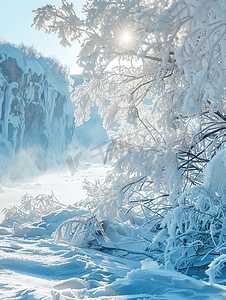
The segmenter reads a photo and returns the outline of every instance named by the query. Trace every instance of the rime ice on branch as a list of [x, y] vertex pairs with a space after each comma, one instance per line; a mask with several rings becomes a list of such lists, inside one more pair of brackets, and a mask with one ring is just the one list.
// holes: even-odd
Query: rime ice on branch
[[[136, 0], [98, 1], [90, 0], [83, 7], [84, 19], [80, 21], [73, 9], [73, 5], [63, 0], [60, 8], [48, 5], [35, 11], [34, 25], [39, 29], [44, 28], [47, 33], [57, 33], [63, 45], [68, 45], [74, 40], [82, 37], [81, 50], [78, 59], [79, 66], [84, 68], [83, 75], [88, 80], [71, 96], [77, 107], [75, 113], [78, 125], [90, 118], [90, 108], [95, 104], [99, 106], [99, 113], [103, 118], [104, 126], [113, 140], [107, 152], [109, 157], [116, 159], [116, 163], [102, 185], [97, 184], [95, 189], [87, 184], [88, 194], [88, 201], [97, 203], [96, 210], [101, 218], [111, 219], [113, 215], [118, 217], [122, 211], [143, 217], [143, 225], [150, 229], [159, 231], [150, 248], [165, 251], [162, 260], [173, 262], [175, 267], [182, 270], [195, 266], [196, 262], [206, 267], [208, 263], [200, 259], [224, 253], [225, 249], [221, 247], [226, 241], [226, 236], [224, 231], [225, 215], [223, 196], [203, 190], [203, 171], [218, 151], [225, 147], [226, 109], [225, 105], [226, 67], [226, 39], [225, 20], [226, 10], [225, 1], [187, 0], [164, 0], [142, 1]], [[152, 99], [152, 105], [145, 105], [145, 99]], [[202, 209], [196, 205], [202, 202]]]

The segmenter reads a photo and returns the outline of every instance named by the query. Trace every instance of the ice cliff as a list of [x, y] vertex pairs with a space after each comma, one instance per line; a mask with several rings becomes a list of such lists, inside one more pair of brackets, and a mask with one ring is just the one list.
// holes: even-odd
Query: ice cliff
[[44, 58], [40, 55], [32, 48], [21, 46], [17, 48], [9, 44], [1, 43], [0, 46], [0, 178], [9, 171], [11, 165], [19, 164], [20, 168], [14, 176], [19, 177], [28, 169], [33, 168], [33, 171], [42, 170], [54, 165], [65, 159], [63, 156], [65, 151], [72, 140], [75, 128], [74, 124], [73, 105], [70, 99], [69, 85], [70, 77], [66, 68], [62, 66], [53, 59], [48, 58]]
[[14, 179], [37, 173], [60, 164], [66, 164], [66, 158], [68, 153], [74, 156], [77, 148], [88, 149], [97, 146], [103, 142], [109, 142], [108, 136], [102, 126], [102, 120], [99, 116], [97, 107], [91, 108], [91, 114], [92, 118], [79, 127], [75, 127], [74, 120], [74, 106], [70, 99], [71, 91], [78, 85], [83, 84], [83, 79], [81, 75], [69, 76], [69, 70], [54, 59], [42, 57], [35, 49], [24, 46], [14, 46], [3, 41], [0, 41], [0, 181], [5, 177]]

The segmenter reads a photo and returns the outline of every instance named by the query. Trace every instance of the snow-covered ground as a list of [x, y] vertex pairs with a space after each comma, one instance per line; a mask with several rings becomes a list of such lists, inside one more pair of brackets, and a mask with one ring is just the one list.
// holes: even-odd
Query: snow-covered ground
[[[65, 204], [72, 204], [84, 198], [86, 194], [82, 187], [82, 183], [85, 178], [90, 181], [94, 181], [98, 177], [104, 177], [109, 166], [104, 165], [94, 164], [90, 164], [90, 168], [86, 170], [76, 170], [76, 173], [72, 176], [68, 168], [56, 170], [51, 170], [47, 172], [41, 176], [23, 179], [16, 181], [4, 180], [6, 181], [1, 182], [0, 197], [0, 212], [4, 207], [8, 207], [13, 204], [18, 205], [20, 204], [22, 196], [27, 193], [35, 196], [39, 194], [51, 194], [52, 190], [57, 199], [61, 202]], [[0, 213], [0, 220], [3, 220], [3, 215]]]
[[[93, 182], [97, 176], [104, 176], [109, 166], [93, 164], [88, 170], [78, 170], [73, 177], [68, 169], [60, 170], [54, 173], [49, 172], [39, 177], [16, 182], [2, 182], [2, 192], [0, 196], [0, 208], [7, 207], [14, 203], [18, 208], [22, 197], [26, 192], [34, 197], [41, 194], [51, 195], [52, 190], [54, 194], [54, 202], [57, 207], [55, 211], [46, 211], [40, 218], [32, 222], [25, 221], [15, 217], [1, 222], [0, 231], [0, 299], [52, 299], [56, 300], [83, 299], [175, 299], [226, 299], [226, 289], [223, 285], [209, 284], [207, 279], [203, 281], [180, 274], [173, 270], [170, 264], [165, 267], [160, 266], [149, 257], [141, 253], [146, 246], [146, 242], [139, 239], [138, 228], [130, 229], [130, 234], [126, 227], [114, 231], [115, 243], [122, 246], [122, 249], [129, 249], [128, 252], [118, 249], [117, 253], [111, 250], [103, 252], [98, 250], [79, 247], [72, 243], [63, 242], [64, 226], [58, 235], [62, 234], [61, 240], [53, 233], [60, 224], [65, 221], [65, 226], [69, 226], [72, 219], [75, 223], [75, 218], [81, 218], [88, 213], [73, 204], [85, 197], [85, 193], [82, 189], [82, 183], [85, 178]], [[40, 206], [35, 208], [40, 211]]]

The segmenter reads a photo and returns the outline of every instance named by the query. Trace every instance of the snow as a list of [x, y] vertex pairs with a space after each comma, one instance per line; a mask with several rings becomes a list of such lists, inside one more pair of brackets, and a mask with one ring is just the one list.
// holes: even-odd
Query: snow
[[[122, 226], [112, 220], [103, 225], [108, 238], [122, 248], [115, 252], [110, 249], [109, 241], [105, 240], [110, 250], [104, 252], [97, 249], [91, 249], [81, 243], [82, 239], [80, 234], [80, 241], [75, 241], [76, 233], [72, 240], [69, 236], [70, 231], [64, 228], [70, 224], [83, 225], [82, 220], [87, 220], [89, 212], [78, 205], [78, 201], [86, 196], [80, 185], [85, 178], [93, 182], [97, 176], [103, 176], [110, 167], [105, 165], [92, 164], [89, 169], [77, 171], [73, 177], [67, 169], [56, 170], [31, 179], [15, 182], [2, 182], [4, 193], [0, 194], [1, 200], [1, 207], [6, 206], [8, 210], [10, 205], [14, 203], [17, 209], [14, 218], [3, 219], [0, 228], [0, 299], [43, 299], [47, 300], [96, 299], [164, 299], [168, 300], [191, 299], [226, 299], [226, 288], [218, 284], [211, 284], [205, 281], [196, 279], [176, 272], [170, 263], [165, 266], [159, 264], [153, 259], [144, 255], [143, 251], [148, 244], [139, 237], [145, 233], [133, 223], [133, 225], [128, 221]], [[33, 214], [34, 209], [40, 213], [39, 218], [34, 221]], [[45, 211], [41, 214], [43, 208], [39, 204], [49, 201]], [[53, 208], [53, 202], [58, 205]], [[20, 198], [22, 194], [24, 196], [20, 202]], [[60, 232], [65, 234], [60, 237]]]
[[[86, 194], [82, 187], [82, 183], [86, 177], [89, 181], [93, 182], [96, 177], [105, 177], [106, 172], [109, 167], [105, 165], [95, 164], [91, 164], [91, 167], [85, 171], [77, 169], [75, 174], [76, 175], [72, 176], [68, 168], [61, 168], [50, 170], [46, 172], [41, 175], [40, 174], [32, 177], [25, 177], [24, 179], [10, 180], [9, 179], [1, 181], [1, 189], [4, 190], [4, 193], [0, 193], [0, 212], [1, 212], [4, 207], [9, 207], [14, 204], [19, 205], [21, 201], [21, 197], [27, 193], [36, 196], [39, 194], [45, 194], [50, 195], [52, 190], [56, 198], [62, 203], [68, 205], [76, 202], [84, 198]], [[1, 221], [4, 215], [0, 214], [0, 219]]]
[[[91, 1], [84, 9], [86, 16], [85, 22], [79, 21], [69, 3], [63, 0], [61, 9], [48, 5], [35, 11], [35, 26], [39, 29], [44, 28], [48, 34], [53, 31], [52, 23], [63, 45], [70, 44], [69, 40], [77, 39], [82, 31], [87, 33], [78, 58], [79, 64], [84, 67], [84, 78], [91, 78], [83, 86], [76, 88], [71, 97], [75, 107], [71, 106], [68, 72], [53, 59], [44, 59], [33, 50], [22, 46], [20, 50], [7, 45], [0, 46], [0, 72], [1, 128], [0, 145], [1, 175], [12, 165], [9, 176], [1, 176], [0, 199], [3, 210], [0, 228], [0, 298], [5, 299], [51, 299], [55, 300], [90, 299], [226, 299], [225, 237], [226, 215], [225, 190], [226, 164], [225, 139], [224, 85], [225, 72], [224, 33], [225, 19], [223, 9], [207, 0], [208, 9], [197, 15], [201, 6], [194, 1], [151, 1], [149, 6], [139, 0], [134, 7], [132, 1], [111, 3], [104, 10], [101, 1]], [[127, 51], [115, 44], [118, 29], [123, 23], [130, 22], [140, 42]], [[102, 119], [97, 116], [97, 109], [103, 120], [104, 128], [109, 130], [108, 135], [114, 138], [106, 158], [117, 160], [113, 167], [94, 164], [92, 158], [105, 160], [103, 147], [110, 141], [102, 127]], [[76, 75], [74, 85], [80, 85], [83, 81], [80, 75]], [[95, 180], [96, 175], [104, 176], [109, 167], [105, 181]], [[106, 47], [109, 36], [113, 37], [113, 44]], [[66, 170], [58, 167], [60, 162], [69, 166]], [[13, 69], [18, 70], [18, 78], [9, 72]], [[31, 143], [34, 148], [28, 153], [24, 152], [24, 147], [30, 149]], [[62, 13], [66, 16], [63, 21], [57, 19]], [[85, 122], [82, 127], [74, 129], [74, 124], [79, 125]], [[126, 66], [120, 56], [130, 63]], [[113, 65], [118, 55], [118, 66]], [[114, 18], [114, 27], [109, 26]], [[87, 194], [82, 190], [82, 182]], [[186, 9], [192, 3], [192, 9]], [[97, 117], [89, 119], [92, 114]]]
[[[96, 177], [103, 178], [111, 166], [103, 165], [104, 148], [110, 140], [102, 126], [102, 120], [98, 115], [98, 106], [91, 107], [92, 118], [74, 130], [73, 108], [69, 98], [68, 79], [64, 69], [52, 59], [43, 58], [33, 50], [22, 46], [18, 49], [8, 44], [0, 44], [0, 63], [3, 67], [0, 79], [6, 95], [0, 94], [1, 103], [6, 102], [1, 107], [3, 117], [1, 138], [2, 149], [0, 156], [0, 175], [7, 171], [7, 176], [1, 176], [0, 195], [0, 290], [0, 299], [44, 299], [61, 300], [84, 299], [195, 299], [226, 299], [226, 278], [225, 269], [226, 255], [222, 254], [208, 262], [207, 255], [203, 257], [201, 266], [210, 264], [206, 271], [198, 267], [199, 259], [190, 273], [189, 267], [183, 274], [176, 271], [173, 258], [179, 261], [175, 248], [178, 230], [182, 231], [184, 225], [181, 221], [184, 207], [184, 197], [200, 197], [196, 202], [196, 206], [201, 212], [212, 200], [205, 195], [210, 194], [220, 198], [211, 208], [210, 216], [223, 206], [217, 205], [225, 196], [226, 152], [222, 151], [217, 154], [206, 168], [203, 185], [185, 191], [179, 200], [179, 205], [166, 218], [163, 224], [167, 224], [168, 232], [164, 229], [158, 233], [146, 229], [147, 222], [142, 215], [136, 215], [130, 208], [125, 210], [121, 203], [124, 197], [115, 189], [109, 190], [109, 198], [98, 187]], [[46, 122], [39, 140], [30, 127], [11, 110], [11, 104], [17, 100], [14, 94], [23, 86], [22, 82], [29, 83], [24, 91], [25, 99], [21, 97], [21, 100], [33, 101], [37, 110], [31, 118], [35, 117], [39, 108], [38, 104], [42, 103], [45, 118]], [[167, 157], [168, 164], [163, 179], [161, 167], [156, 168], [155, 179], [160, 178], [168, 188], [172, 190], [174, 162], [173, 156], [169, 153]], [[140, 168], [140, 154], [130, 154], [123, 157], [125, 165], [129, 165], [132, 159], [134, 165], [145, 175], [147, 159], [142, 157], [144, 169]], [[13, 82], [7, 82], [7, 60], [12, 67], [16, 61], [16, 69], [22, 76], [21, 80], [11, 78]], [[89, 195], [85, 201], [80, 201], [87, 196], [81, 186], [85, 179], [94, 184], [94, 189], [90, 188]], [[28, 135], [16, 150], [19, 126]], [[183, 253], [182, 258], [186, 259], [191, 247], [200, 241], [191, 241], [189, 247], [177, 247]], [[138, 112], [132, 108], [128, 111], [129, 122], [134, 124]], [[143, 100], [146, 112], [153, 104], [155, 90], [152, 90], [153, 98]], [[118, 206], [118, 214], [114, 216], [111, 209], [112, 193], [116, 193], [116, 200], [112, 206]], [[31, 86], [40, 88], [44, 96], [36, 99], [34, 90]], [[82, 84], [83, 80], [80, 75], [74, 75], [74, 86]], [[56, 165], [53, 160], [55, 155], [65, 165], [67, 161], [68, 167]], [[35, 147], [26, 152], [23, 146], [34, 142]], [[187, 110], [194, 104], [193, 97], [184, 105]], [[159, 249], [164, 246], [171, 251], [170, 256]], [[95, 214], [95, 205], [102, 210], [102, 215]], [[218, 229], [211, 225], [211, 233], [214, 242], [214, 232]], [[42, 169], [44, 157], [50, 164]], [[224, 250], [224, 244], [219, 244], [218, 252]], [[186, 78], [190, 77], [189, 70], [185, 70]], [[30, 116], [33, 106], [26, 109]], [[131, 183], [131, 178], [126, 178], [127, 182], [124, 186]], [[118, 176], [118, 186], [121, 187], [121, 178]], [[10, 130], [8, 124], [12, 125], [14, 135]], [[106, 212], [108, 217], [100, 219]], [[75, 142], [69, 147], [69, 141]], [[226, 223], [221, 227], [223, 232]], [[162, 258], [165, 254], [165, 265]], [[12, 150], [17, 155], [11, 155]], [[109, 189], [106, 184], [103, 189]]]

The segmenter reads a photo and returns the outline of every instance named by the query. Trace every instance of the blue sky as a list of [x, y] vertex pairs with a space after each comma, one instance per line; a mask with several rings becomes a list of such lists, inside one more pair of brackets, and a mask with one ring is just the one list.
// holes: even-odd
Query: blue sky
[[[45, 56], [55, 57], [61, 61], [61, 63], [69, 66], [71, 70], [71, 74], [78, 74], [82, 71], [76, 64], [76, 57], [79, 51], [79, 45], [76, 41], [71, 48], [64, 48], [59, 45], [59, 41], [56, 35], [52, 34], [45, 34], [44, 30], [38, 31], [31, 27], [34, 15], [31, 11], [47, 4], [57, 5], [55, 6], [57, 7], [61, 6], [61, 0], [2, 0], [0, 3], [0, 37], [11, 43], [18, 45], [18, 44], [23, 43], [26, 45], [35, 47], [37, 51], [41, 53]], [[73, 2], [75, 10], [81, 17], [81, 8], [85, 1], [85, 0], [70, 0], [67, 2]]]

